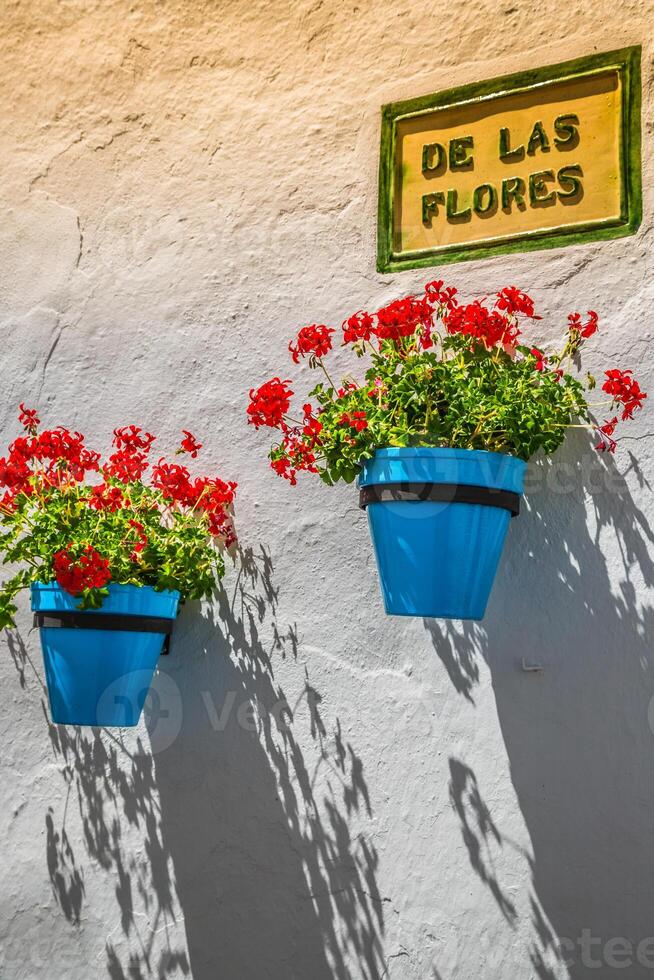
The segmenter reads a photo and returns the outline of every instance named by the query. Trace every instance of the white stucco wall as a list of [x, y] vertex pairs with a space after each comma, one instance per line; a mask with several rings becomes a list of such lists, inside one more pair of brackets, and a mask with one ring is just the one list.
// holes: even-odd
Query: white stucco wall
[[[654, 836], [653, 475], [651, 405], [632, 424], [614, 461], [594, 458], [583, 438], [570, 441], [552, 467], [533, 466], [528, 506], [512, 527], [486, 620], [477, 626], [384, 617], [367, 528], [353, 488], [288, 487], [267, 468], [267, 437], [243, 424], [246, 390], [283, 368], [287, 340], [304, 322], [340, 323], [344, 315], [409, 292], [427, 280], [422, 272], [380, 276], [375, 271], [376, 181], [381, 103], [626, 44], [643, 43], [644, 223], [635, 238], [451, 266], [446, 278], [469, 294], [484, 294], [511, 282], [533, 293], [546, 317], [536, 329], [540, 340], [558, 336], [569, 309], [598, 309], [603, 327], [587, 364], [634, 367], [645, 390], [652, 390], [652, 6], [646, 2], [567, 3], [485, 0], [472, 4], [308, 0], [246, 2], [6, 1], [0, 19], [2, 94], [0, 269], [2, 332], [0, 425], [3, 445], [16, 434], [16, 403], [37, 404], [45, 420], [84, 429], [92, 443], [106, 444], [115, 424], [139, 422], [172, 447], [183, 424], [206, 443], [205, 461], [240, 483], [237, 518], [242, 546], [253, 554], [245, 575], [230, 571], [216, 606], [186, 610], [157, 684], [166, 718], [121, 734], [49, 726], [38, 642], [23, 602], [17, 636], [4, 636], [0, 670], [0, 976], [5, 980], [178, 980], [515, 980], [654, 975]], [[523, 672], [522, 657], [543, 672]]]

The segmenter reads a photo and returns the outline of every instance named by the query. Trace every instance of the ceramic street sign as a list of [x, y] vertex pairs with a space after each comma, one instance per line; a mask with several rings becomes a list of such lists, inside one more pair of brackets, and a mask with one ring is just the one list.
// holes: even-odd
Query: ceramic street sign
[[466, 86], [383, 107], [379, 192], [378, 269], [383, 272], [485, 257], [491, 255], [616, 237], [634, 233], [641, 219], [640, 146], [640, 47], [633, 47]]

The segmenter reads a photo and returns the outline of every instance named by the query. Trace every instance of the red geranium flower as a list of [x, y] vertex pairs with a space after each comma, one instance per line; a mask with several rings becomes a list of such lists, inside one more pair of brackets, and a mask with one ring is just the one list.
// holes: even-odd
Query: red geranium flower
[[188, 453], [192, 458], [196, 458], [202, 446], [188, 430], [182, 430], [185, 437], [181, 442], [180, 447], [177, 452], [180, 453]]
[[145, 453], [134, 450], [116, 450], [109, 458], [103, 469], [104, 477], [112, 477], [123, 482], [135, 482], [141, 479], [149, 465]]
[[297, 484], [296, 473], [301, 470], [317, 474], [316, 458], [311, 445], [304, 440], [300, 434], [293, 432], [286, 432], [282, 444], [277, 448], [281, 455], [271, 460], [271, 467], [278, 475], [288, 480], [293, 487]]
[[368, 428], [367, 416], [365, 411], [355, 411], [350, 414], [346, 412], [341, 415], [339, 419], [339, 424], [347, 427], [354, 428], [358, 433]]
[[582, 337], [587, 339], [596, 333], [598, 328], [598, 314], [590, 309], [587, 313], [588, 320], [583, 324], [580, 313], [576, 312], [568, 315], [569, 329], [577, 331]]
[[20, 491], [25, 488], [31, 475], [31, 470], [24, 460], [10, 453], [9, 458], [0, 458], [0, 485], [15, 490]]
[[143, 431], [140, 427], [133, 425], [115, 429], [114, 434], [113, 445], [119, 449], [130, 451], [139, 450], [147, 453], [155, 440], [155, 436], [150, 433]]
[[195, 480], [193, 484], [193, 490], [196, 501], [202, 496], [201, 505], [206, 509], [214, 509], [232, 504], [235, 498], [235, 494], [238, 484], [232, 481], [226, 482], [216, 478], [210, 478], [200, 477]]
[[38, 415], [36, 410], [26, 408], [24, 403], [20, 402], [20, 408], [19, 421], [27, 431], [34, 434], [40, 422]]
[[335, 330], [324, 325], [309, 325], [301, 329], [297, 336], [295, 344], [289, 343], [288, 348], [291, 353], [294, 363], [299, 363], [299, 358], [308, 355], [318, 358], [325, 356], [332, 348], [331, 335]]
[[219, 479], [198, 478], [190, 486], [187, 498], [187, 504], [204, 513], [207, 517], [210, 533], [214, 536], [223, 535], [227, 544], [236, 540], [231, 517], [230, 510], [234, 500], [237, 483], [233, 482], [226, 482]]
[[265, 426], [285, 429], [284, 417], [290, 406], [290, 402], [293, 392], [288, 386], [290, 382], [281, 380], [276, 377], [261, 385], [258, 389], [251, 389], [249, 394], [250, 402], [247, 409], [248, 421], [256, 427]]
[[623, 371], [613, 369], [605, 372], [606, 380], [601, 389], [611, 395], [614, 401], [623, 405], [622, 420], [633, 419], [633, 412], [637, 409], [642, 408], [642, 403], [648, 395], [641, 391], [639, 384], [632, 376], [632, 370]]
[[160, 490], [169, 501], [178, 503], [182, 505], [190, 505], [194, 502], [189, 471], [183, 466], [172, 463], [167, 463], [163, 458], [153, 467], [152, 478], [152, 484], [155, 488]]
[[614, 453], [618, 442], [611, 438], [618, 423], [618, 419], [616, 415], [612, 420], [607, 421], [601, 426], [597, 426], [597, 430], [600, 434], [600, 440], [595, 448], [600, 451], [607, 451]]
[[430, 302], [444, 308], [451, 309], [457, 305], [456, 294], [458, 290], [454, 287], [444, 287], [444, 280], [435, 280], [425, 285], [425, 293]]
[[536, 348], [532, 348], [530, 352], [536, 361], [534, 368], [536, 371], [541, 372], [544, 370], [547, 362], [547, 359], [543, 352]]
[[342, 325], [344, 343], [355, 343], [362, 340], [367, 341], [374, 333], [374, 321], [371, 315], [366, 312], [358, 312], [349, 317]]
[[314, 446], [318, 442], [318, 438], [323, 429], [323, 425], [316, 418], [312, 418], [308, 419], [305, 419], [305, 424], [302, 430], [303, 435], [307, 436]]
[[110, 457], [103, 470], [105, 477], [112, 477], [123, 482], [132, 482], [140, 480], [148, 467], [147, 457], [155, 438], [151, 433], [146, 432], [136, 425], [130, 425], [114, 430], [113, 444], [117, 449]]
[[489, 311], [479, 300], [472, 303], [455, 307], [443, 318], [449, 334], [459, 333], [471, 336], [490, 348], [497, 345], [512, 346], [517, 342], [520, 332], [514, 321], [508, 319], [497, 310]]
[[412, 336], [418, 327], [423, 327], [423, 334], [429, 346], [430, 340], [430, 331], [433, 324], [434, 310], [428, 298], [418, 298], [410, 296], [403, 299], [396, 300], [379, 310], [376, 315], [377, 322], [375, 332], [379, 340], [392, 340], [397, 346], [400, 339]]
[[86, 589], [103, 588], [111, 578], [108, 560], [104, 559], [90, 544], [86, 546], [78, 559], [71, 554], [72, 544], [66, 549], [59, 550], [53, 557], [53, 564], [56, 580], [63, 589], [73, 595], [79, 595]]
[[520, 314], [532, 319], [541, 319], [541, 317], [535, 314], [533, 301], [530, 297], [515, 286], [510, 286], [502, 289], [497, 294], [496, 308], [510, 315]]
[[91, 508], [99, 511], [104, 510], [114, 512], [124, 507], [129, 505], [129, 501], [120, 488], [106, 483], [93, 487], [91, 490], [88, 503]]

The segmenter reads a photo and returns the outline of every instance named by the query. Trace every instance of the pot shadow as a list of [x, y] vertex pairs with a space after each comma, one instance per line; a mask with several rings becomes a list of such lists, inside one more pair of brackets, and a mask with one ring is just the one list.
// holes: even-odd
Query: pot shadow
[[162, 810], [162, 829], [174, 863], [179, 901], [184, 913], [193, 980], [213, 980], [218, 975], [236, 980], [380, 979], [383, 974], [384, 908], [376, 883], [377, 853], [364, 832], [351, 832], [351, 821], [360, 827], [373, 815], [362, 763], [351, 743], [345, 743], [337, 717], [328, 728], [320, 697], [305, 668], [291, 700], [276, 680], [274, 658], [297, 658], [298, 641], [294, 627], [282, 631], [275, 622], [277, 600], [270, 557], [262, 547], [260, 553], [242, 552], [234, 594], [219, 593], [216, 603], [201, 616], [184, 615], [167, 669], [182, 691], [183, 726], [172, 745], [156, 757], [157, 781]]
[[321, 697], [305, 667], [291, 701], [273, 675], [274, 658], [298, 658], [295, 628], [281, 630], [275, 618], [277, 599], [270, 556], [264, 550], [240, 552], [241, 567], [233, 594], [219, 593], [213, 608], [185, 608], [176, 625], [171, 655], [162, 661], [144, 708], [150, 744], [130, 731], [57, 726], [49, 722], [44, 685], [17, 630], [6, 634], [21, 686], [30, 667], [43, 689], [42, 706], [54, 758], [63, 782], [62, 804], [45, 812], [47, 868], [55, 901], [74, 929], [92, 915], [85, 886], [85, 866], [93, 863], [112, 877], [117, 907], [115, 928], [107, 927], [105, 966], [109, 980], [141, 980], [191, 977], [195, 980], [296, 980], [380, 980], [384, 973], [384, 903], [376, 883], [378, 856], [364, 829], [373, 813], [360, 757], [343, 737], [338, 717], [327, 723]]
[[[168, 929], [179, 919], [173, 871], [168, 850], [161, 833], [160, 806], [156, 787], [153, 757], [138, 737], [135, 751], [124, 742], [121, 732], [117, 735], [106, 729], [90, 729], [53, 725], [47, 717], [45, 700], [42, 704], [54, 755], [67, 788], [61, 818], [57, 824], [53, 808], [49, 808], [45, 818], [47, 832], [46, 857], [54, 897], [66, 918], [73, 925], [83, 924], [85, 896], [83, 867], [75, 855], [66, 825], [70, 806], [76, 804], [81, 832], [75, 841], [76, 850], [83, 852], [85, 860], [98, 866], [115, 878], [114, 890], [119, 914], [118, 939], [111, 932], [106, 944], [106, 967], [110, 980], [143, 980], [147, 977], [169, 978], [190, 975], [188, 957], [184, 946], [171, 944], [167, 938]], [[148, 926], [140, 925], [145, 917]]]
[[[628, 967], [632, 980], [652, 975], [654, 956], [652, 905], [654, 854], [651, 849], [651, 815], [654, 810], [654, 656], [650, 639], [654, 632], [654, 609], [642, 600], [654, 585], [654, 532], [629, 492], [626, 473], [645, 495], [651, 487], [630, 453], [628, 471], [621, 475], [613, 458], [600, 456], [580, 434], [550, 459], [531, 465], [525, 510], [512, 527], [485, 621], [455, 625], [427, 619], [424, 623], [456, 691], [473, 702], [482, 657], [489, 668], [514, 788], [531, 840], [531, 960], [537, 976], [549, 980], [563, 976], [576, 980], [590, 976], [612, 977]], [[507, 888], [494, 878], [483, 859], [484, 848], [505, 842], [478, 792], [476, 776], [463, 760], [452, 758], [450, 790], [472, 866], [493, 895], [510, 929], [512, 925]]]
[[[22, 689], [27, 686], [26, 674], [33, 675], [41, 691], [41, 708], [54, 759], [63, 783], [62, 804], [48, 807], [45, 815], [46, 863], [54, 901], [73, 928], [84, 924], [86, 908], [84, 859], [116, 877], [115, 893], [120, 919], [119, 930], [128, 942], [139, 947], [125, 955], [125, 970], [110, 934], [106, 944], [106, 965], [110, 980], [141, 980], [154, 975], [162, 980], [190, 974], [185, 948], [173, 949], [168, 941], [157, 950], [157, 931], [175, 921], [174, 886], [167, 850], [160, 836], [159, 803], [155, 787], [153, 758], [138, 737], [135, 752], [126, 743], [121, 730], [55, 725], [49, 719], [46, 687], [19, 630], [5, 630], [4, 635]], [[145, 914], [151, 928], [142, 933], [138, 924]], [[134, 848], [134, 833], [139, 845]]]

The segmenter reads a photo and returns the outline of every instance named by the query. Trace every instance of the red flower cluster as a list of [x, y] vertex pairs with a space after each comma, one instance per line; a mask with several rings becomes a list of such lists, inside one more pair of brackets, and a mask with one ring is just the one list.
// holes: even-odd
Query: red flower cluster
[[165, 499], [171, 504], [194, 509], [207, 515], [210, 533], [215, 536], [224, 536], [226, 545], [233, 543], [236, 539], [228, 509], [235, 499], [236, 483], [202, 477], [192, 480], [189, 471], [184, 467], [161, 459], [153, 468], [152, 485], [161, 491]]
[[437, 308], [442, 314], [449, 333], [466, 333], [490, 347], [497, 344], [514, 345], [520, 332], [514, 318], [521, 315], [534, 319], [541, 319], [535, 313], [533, 299], [513, 285], [498, 292], [495, 307], [491, 312], [480, 302], [459, 306], [455, 287], [445, 287], [441, 279], [426, 284], [423, 297], [408, 297], [394, 301], [374, 314], [358, 312], [343, 322], [343, 343], [355, 343], [375, 336], [380, 340], [390, 340], [396, 343], [419, 332], [419, 343], [424, 350], [432, 346], [431, 332]]
[[84, 445], [84, 438], [79, 432], [71, 432], [63, 427], [53, 430], [46, 430], [30, 440], [17, 439], [10, 448], [10, 452], [17, 450], [43, 463], [50, 464], [51, 468], [63, 471], [62, 480], [54, 480], [55, 484], [70, 479], [76, 482], [82, 481], [86, 471], [97, 471], [101, 454], [88, 450]]
[[323, 426], [319, 420], [315, 417], [313, 407], [308, 403], [303, 406], [304, 418], [304, 423], [302, 429], [302, 434], [310, 440], [314, 446], [318, 443], [320, 434], [322, 432]]
[[611, 395], [614, 402], [623, 405], [622, 420], [632, 419], [634, 410], [642, 408], [642, 403], [648, 395], [641, 391], [639, 384], [632, 376], [633, 372], [629, 370], [625, 371], [614, 369], [605, 372], [606, 380], [601, 389]]
[[100, 455], [87, 449], [84, 445], [84, 437], [79, 433], [70, 431], [62, 427], [37, 434], [35, 427], [38, 422], [36, 412], [21, 406], [20, 418], [29, 427], [31, 435], [18, 437], [9, 447], [9, 456], [0, 458], [0, 486], [8, 488], [9, 493], [5, 493], [2, 503], [3, 509], [11, 509], [17, 496], [22, 493], [29, 497], [35, 492], [43, 492], [52, 487], [81, 482], [86, 472], [99, 470]]
[[497, 345], [508, 347], [514, 346], [518, 340], [520, 332], [515, 320], [500, 313], [497, 309], [489, 310], [479, 300], [468, 304], [453, 307], [443, 318], [448, 333], [453, 334], [458, 333], [470, 336], [481, 342], [489, 349]]
[[66, 549], [62, 549], [54, 555], [53, 565], [56, 581], [66, 591], [75, 596], [80, 595], [84, 590], [104, 587], [111, 578], [108, 561], [101, 556], [90, 544], [85, 547], [80, 557], [76, 559], [71, 553], [72, 544]]
[[128, 506], [130, 502], [119, 487], [104, 483], [92, 488], [88, 500], [89, 507], [99, 511], [106, 510], [114, 512]]
[[155, 438], [151, 433], [145, 432], [138, 426], [132, 425], [114, 430], [113, 444], [116, 448], [114, 453], [110, 455], [108, 462], [103, 469], [104, 478], [110, 477], [125, 483], [139, 481], [148, 467], [148, 455]]
[[8, 488], [17, 493], [19, 492], [32, 493], [33, 489], [28, 482], [31, 475], [31, 470], [25, 457], [13, 448], [6, 459], [5, 457], [0, 458], [0, 485]]
[[[344, 343], [356, 343], [363, 340], [368, 341], [373, 335], [380, 341], [389, 340], [398, 345], [401, 340], [412, 336], [420, 327], [420, 344], [425, 349], [432, 346], [431, 333], [434, 317], [434, 304], [438, 299], [439, 294], [435, 293], [421, 297], [408, 297], [394, 301], [371, 315], [366, 312], [358, 312], [346, 320], [342, 326]], [[432, 286], [443, 285], [434, 282]]]
[[192, 506], [194, 501], [190, 479], [190, 472], [182, 465], [166, 462], [162, 457], [153, 468], [152, 479], [152, 485], [161, 491], [168, 501], [179, 503], [183, 506]]
[[103, 469], [104, 478], [112, 478], [126, 483], [140, 480], [149, 465], [146, 454], [138, 451], [122, 450], [116, 450], [109, 458]]
[[305, 441], [302, 436], [289, 430], [285, 435], [278, 449], [284, 454], [271, 461], [271, 467], [278, 475], [290, 481], [291, 485], [295, 486], [297, 482], [296, 475], [299, 470], [314, 473], [318, 472], [316, 465], [315, 467], [316, 457], [310, 442]]
[[331, 334], [335, 331], [324, 325], [317, 325], [313, 324], [302, 328], [298, 333], [295, 344], [289, 343], [288, 348], [292, 355], [293, 362], [297, 364], [300, 358], [308, 355], [318, 358], [325, 356], [332, 348]]
[[583, 324], [581, 316], [578, 312], [572, 313], [568, 315], [569, 331], [576, 331], [583, 338], [588, 338], [592, 336], [597, 332], [598, 326], [598, 314], [590, 309], [587, 313], [587, 321]]
[[149, 465], [145, 454], [137, 451], [118, 450], [112, 454], [103, 469], [104, 478], [112, 478], [125, 483], [139, 481]]
[[[520, 329], [517, 323], [517, 316], [524, 316], [533, 319], [542, 319], [535, 312], [533, 299], [515, 286], [504, 287], [497, 294], [494, 308], [490, 311], [480, 300], [464, 305], [451, 304], [443, 319], [449, 334], [459, 333], [470, 336], [481, 342], [489, 349], [498, 345], [508, 348], [514, 348], [520, 338]], [[539, 371], [544, 368], [536, 367]]]
[[430, 302], [436, 306], [446, 309], [451, 309], [457, 305], [456, 295], [457, 291], [455, 287], [444, 287], [444, 280], [436, 280], [429, 283], [425, 286], [425, 293]]
[[361, 432], [368, 428], [367, 416], [365, 411], [355, 411], [350, 414], [348, 413], [343, 413], [338, 420], [339, 425], [355, 429], [356, 432]]
[[532, 348], [530, 351], [531, 355], [535, 358], [536, 364], [535, 362], [534, 368], [536, 371], [541, 372], [545, 370], [547, 362], [547, 359], [543, 352], [536, 348]]
[[600, 435], [600, 439], [595, 448], [600, 451], [608, 451], [614, 454], [617, 444], [616, 440], [611, 438], [618, 423], [618, 419], [616, 415], [610, 420], [606, 421], [603, 426], [597, 426], [597, 430]]
[[181, 441], [180, 447], [177, 453], [188, 453], [193, 458], [197, 458], [198, 453], [202, 446], [188, 430], [182, 430], [183, 434], [185, 438]]
[[372, 316], [368, 312], [359, 311], [342, 323], [343, 341], [346, 344], [361, 341], [369, 341], [374, 332], [374, 321]]
[[120, 428], [114, 429], [114, 433], [113, 445], [120, 450], [135, 451], [143, 451], [147, 453], [155, 440], [155, 436], [135, 425], [131, 425]]
[[510, 286], [502, 289], [497, 294], [496, 308], [510, 316], [523, 315], [532, 319], [541, 319], [541, 317], [535, 314], [534, 303], [532, 299], [525, 293], [514, 286]]
[[[623, 421], [633, 418], [634, 411], [641, 408], [644, 400], [647, 396], [640, 388], [638, 382], [634, 379], [630, 370], [624, 371], [613, 369], [605, 372], [606, 380], [602, 386], [602, 390], [613, 397], [613, 405], [619, 404], [623, 406], [621, 417]], [[596, 450], [615, 452], [617, 442], [612, 437], [618, 423], [618, 415], [595, 427], [599, 436], [599, 441], [596, 445]], [[572, 323], [573, 314], [570, 318], [571, 324], [571, 329], [580, 329], [578, 322]], [[588, 321], [592, 326], [594, 322], [592, 318]]]
[[20, 424], [29, 432], [33, 434], [35, 433], [40, 422], [36, 409], [27, 409], [21, 401], [19, 408], [20, 408], [19, 419]]
[[193, 483], [193, 492], [195, 500], [192, 506], [207, 515], [209, 530], [213, 536], [221, 536], [227, 548], [237, 541], [230, 512], [231, 507], [234, 501], [237, 483], [232, 481], [226, 482], [219, 479], [197, 478]]
[[421, 337], [422, 347], [428, 347], [432, 345], [430, 333], [434, 317], [434, 309], [428, 298], [417, 298], [412, 296], [394, 301], [377, 312], [375, 334], [381, 340], [391, 340], [397, 343], [400, 339], [413, 335], [418, 327], [423, 327], [423, 332]]
[[261, 385], [258, 389], [251, 389], [249, 394], [250, 402], [247, 408], [248, 421], [258, 429], [261, 426], [266, 426], [285, 429], [284, 417], [288, 411], [293, 392], [288, 386], [290, 381], [281, 381], [277, 376]]
[[320, 446], [320, 435], [323, 429], [323, 425], [315, 415], [311, 404], [307, 403], [303, 407], [304, 417], [302, 425], [286, 429], [283, 440], [276, 450], [277, 455], [271, 460], [271, 467], [278, 475], [290, 481], [293, 486], [297, 484], [296, 475], [299, 470], [314, 473], [318, 472], [316, 465], [316, 451]]

